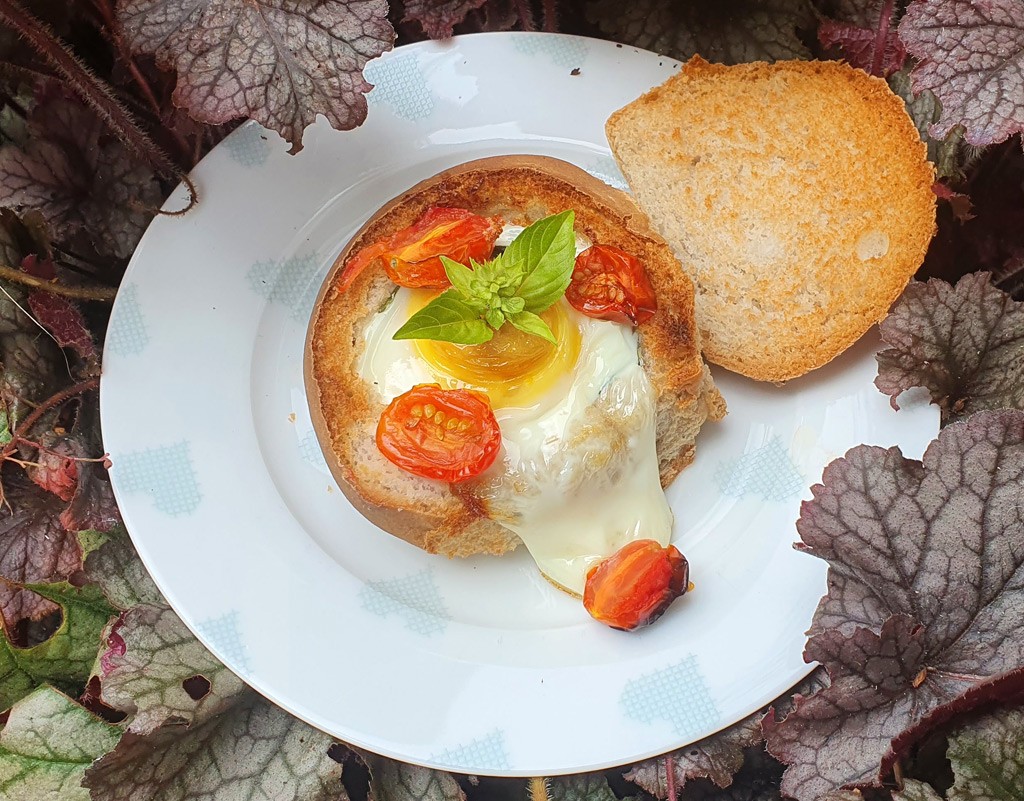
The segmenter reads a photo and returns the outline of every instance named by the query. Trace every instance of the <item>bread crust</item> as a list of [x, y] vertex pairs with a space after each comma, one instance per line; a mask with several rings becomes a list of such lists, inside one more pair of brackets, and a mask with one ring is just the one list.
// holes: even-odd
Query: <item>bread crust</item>
[[784, 382], [829, 362], [883, 318], [922, 262], [935, 228], [934, 174], [925, 147], [900, 98], [883, 81], [840, 62], [784, 62], [723, 66], [694, 57], [667, 81], [611, 115], [605, 127], [611, 148], [637, 200], [675, 251], [696, 286], [698, 322], [707, 360], [755, 379]]
[[384, 406], [373, 387], [357, 374], [366, 323], [387, 303], [395, 288], [378, 265], [364, 270], [343, 293], [338, 287], [340, 273], [350, 256], [365, 246], [415, 222], [431, 206], [452, 206], [487, 215], [499, 215], [509, 224], [525, 225], [568, 208], [575, 210], [577, 231], [596, 243], [614, 244], [636, 255], [645, 264], [660, 305], [658, 313], [638, 328], [642, 360], [656, 394], [661, 482], [666, 486], [693, 457], [693, 439], [703, 420], [721, 418], [726, 408], [702, 359], [694, 317], [692, 285], [668, 247], [628, 195], [610, 187], [573, 165], [551, 158], [525, 155], [487, 158], [469, 162], [425, 180], [385, 205], [359, 230], [337, 258], [319, 293], [307, 335], [304, 372], [313, 425], [333, 475], [350, 502], [375, 525], [427, 551], [455, 556], [509, 551], [520, 543], [517, 536], [487, 517], [486, 505], [473, 493], [473, 481], [450, 485], [416, 477], [392, 465], [377, 450], [373, 434]]

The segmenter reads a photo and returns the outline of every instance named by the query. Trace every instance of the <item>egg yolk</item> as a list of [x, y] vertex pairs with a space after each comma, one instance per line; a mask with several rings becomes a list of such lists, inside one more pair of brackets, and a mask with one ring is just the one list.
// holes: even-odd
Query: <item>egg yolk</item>
[[[540, 315], [554, 334], [557, 344], [553, 344], [537, 336], [523, 332], [507, 321], [488, 342], [475, 345], [465, 345], [432, 340], [415, 340], [415, 348], [441, 384], [450, 388], [467, 385], [485, 392], [494, 408], [530, 406], [539, 400], [562, 377], [570, 373], [578, 358], [580, 349], [580, 331], [569, 315], [567, 304], [561, 300]], [[410, 304], [413, 313], [436, 296], [436, 292], [416, 291]]]

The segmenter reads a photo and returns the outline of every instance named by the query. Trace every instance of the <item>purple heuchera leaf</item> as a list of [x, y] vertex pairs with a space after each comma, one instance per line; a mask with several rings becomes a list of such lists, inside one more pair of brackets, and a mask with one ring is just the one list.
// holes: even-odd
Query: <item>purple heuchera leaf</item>
[[63, 297], [46, 291], [36, 290], [27, 295], [30, 308], [37, 319], [54, 337], [60, 346], [71, 349], [84, 359], [96, 356], [97, 350], [80, 309], [75, 304]]
[[[113, 708], [128, 712], [131, 716], [127, 731], [147, 735], [172, 718], [187, 725], [197, 725], [228, 707], [245, 688], [245, 684], [232, 673], [203, 646], [168, 606], [161, 604], [139, 604], [122, 613], [108, 635], [107, 649], [100, 652], [101, 700]], [[184, 686], [189, 679], [198, 676], [207, 679], [209, 691], [196, 701], [189, 695]]]
[[360, 74], [366, 63], [392, 47], [394, 37], [385, 0], [146, 0], [127, 0], [118, 4], [118, 16], [132, 49], [154, 55], [160, 65], [177, 70], [178, 78], [172, 101], [200, 121], [216, 124], [247, 116], [280, 133], [292, 146], [293, 153], [301, 149], [303, 129], [322, 113], [334, 128], [346, 131], [363, 123], [367, 109], [365, 94], [371, 87]]
[[104, 465], [93, 462], [79, 462], [77, 466], [78, 482], [70, 502], [61, 514], [59, 520], [64, 529], [68, 531], [78, 531], [91, 529], [103, 532], [108, 532], [122, 523], [121, 518]]
[[[0, 394], [8, 411], [7, 425], [13, 429], [35, 407], [63, 385], [67, 376], [63, 353], [49, 337], [40, 336], [39, 328], [28, 314], [22, 310], [27, 304], [26, 292], [19, 286], [4, 281], [0, 300]], [[0, 251], [6, 250], [0, 231]], [[0, 163], [3, 152], [0, 148]]]
[[344, 796], [340, 765], [327, 754], [333, 740], [249, 690], [226, 711], [188, 729], [171, 722], [148, 736], [126, 733], [115, 749], [88, 768], [83, 785], [91, 790], [92, 801], [152, 801], [174, 798], [178, 801], [210, 801], [214, 799], [274, 799], [278, 801], [336, 801]]
[[968, 222], [974, 218], [972, 202], [969, 195], [954, 190], [944, 183], [937, 181], [933, 184], [932, 190], [938, 198], [947, 202], [956, 220], [961, 223]]
[[485, 4], [488, 0], [406, 0], [403, 22], [413, 21], [419, 23], [428, 37], [435, 39], [450, 38], [453, 34], [453, 28], [464, 20], [469, 12], [479, 8]]
[[127, 534], [122, 531], [116, 531], [100, 546], [85, 557], [84, 570], [86, 580], [98, 584], [112, 606], [124, 612], [137, 605], [165, 606], [165, 601], [150, 577]]
[[122, 522], [106, 471], [110, 463], [103, 454], [99, 428], [98, 398], [92, 392], [81, 400], [72, 432], [64, 437], [69, 452], [80, 459], [77, 463], [77, 485], [73, 496], [60, 517], [61, 524], [67, 531], [79, 531], [89, 529], [107, 533]]
[[880, 3], [873, 3], [874, 8], [857, 16], [866, 17], [871, 21], [864, 23], [823, 18], [818, 31], [819, 42], [826, 48], [837, 47], [845, 59], [852, 65], [876, 76], [885, 77], [901, 69], [906, 58], [906, 51], [897, 34], [893, 21], [894, 0], [884, 0]]
[[797, 528], [804, 543], [798, 548], [829, 562], [828, 589], [815, 614], [805, 654], [807, 661], [820, 660], [829, 671], [831, 686], [797, 702], [794, 711], [780, 723], [770, 711], [763, 724], [770, 752], [789, 764], [781, 790], [801, 801], [811, 801], [846, 784], [877, 784], [881, 764], [894, 740], [926, 718], [962, 701], [967, 691], [1024, 663], [1024, 411], [983, 411], [945, 428], [925, 452], [922, 462], [905, 459], [897, 448], [858, 446], [825, 468], [823, 483], [812, 488], [813, 500], [804, 503]]
[[930, 130], [933, 137], [943, 139], [955, 126], [964, 125], [966, 142], [979, 146], [997, 143], [1024, 129], [1024, 0], [918, 0], [910, 4], [899, 26], [899, 34], [908, 52], [920, 61], [912, 73], [914, 91], [931, 90], [942, 104], [942, 116]]
[[860, 28], [869, 29], [875, 28], [882, 14], [883, 5], [891, 4], [891, 0], [836, 0], [832, 17]]
[[919, 275], [931, 278], [942, 278], [953, 284], [966, 273], [982, 270], [992, 272], [994, 284], [1018, 300], [1024, 300], [1024, 154], [1019, 141], [1009, 140], [1003, 143], [986, 148], [974, 162], [967, 165], [965, 181], [952, 174], [954, 184], [970, 194], [972, 220], [959, 221], [940, 202], [937, 219], [938, 227]]
[[4, 475], [4, 491], [11, 510], [0, 513], [0, 610], [8, 627], [25, 618], [37, 619], [57, 609], [56, 605], [36, 594], [12, 585], [39, 582], [51, 582], [65, 579], [81, 567], [82, 554], [76, 535], [67, 531], [60, 525], [59, 516], [64, 506], [60, 499], [31, 485], [20, 477]]
[[538, 30], [533, 5], [516, 0], [485, 0], [484, 4], [478, 9], [468, 12], [465, 18], [459, 26], [459, 34], [515, 30], [530, 31]]
[[34, 209], [40, 211], [57, 237], [65, 241], [78, 234], [86, 235], [99, 252], [124, 258], [130, 256], [161, 199], [161, 191], [151, 169], [135, 160], [123, 145], [109, 136], [102, 120], [90, 109], [75, 99], [55, 91], [45, 95], [31, 111], [29, 125], [32, 135], [23, 149], [10, 143], [0, 148], [0, 204], [19, 209]]
[[[370, 772], [370, 797], [382, 801], [465, 801], [466, 795], [454, 777], [449, 773], [425, 767], [408, 764], [384, 757], [365, 755], [365, 761]], [[559, 794], [555, 791], [550, 794], [552, 801], [559, 798]], [[582, 800], [590, 797], [581, 794], [576, 797]]]
[[[727, 788], [720, 788], [709, 780], [699, 778], [689, 783], [679, 797], [685, 801], [783, 801], [779, 789], [783, 768], [778, 762], [769, 756], [762, 747], [748, 747], [744, 753], [744, 763], [742, 769], [737, 773]], [[817, 801], [840, 801], [826, 796]], [[862, 797], [848, 801], [865, 801]]]
[[623, 775], [625, 779], [633, 782], [656, 798], [664, 799], [668, 796], [667, 773], [667, 757], [671, 757], [676, 787], [681, 789], [690, 779], [707, 778], [723, 789], [731, 784], [734, 774], [742, 767], [744, 760], [744, 750], [761, 742], [760, 720], [763, 714], [759, 711], [735, 725], [669, 755], [663, 756], [638, 764]]
[[811, 4], [806, 0], [738, 0], [710, 3], [667, 3], [660, 0], [639, 0], [625, 4], [615, 0], [599, 0], [586, 7], [587, 20], [596, 24], [608, 38], [685, 60], [697, 53], [709, 61], [733, 64], [751, 61], [808, 58], [810, 54], [798, 33], [800, 29], [810, 27], [814, 18]]
[[74, 495], [78, 484], [78, 466], [67, 442], [56, 442], [53, 446], [39, 451], [34, 458], [34, 464], [28, 466], [26, 472], [35, 484], [45, 490], [52, 493], [64, 501], [70, 501]]
[[892, 396], [892, 406], [897, 409], [896, 396], [913, 387], [927, 387], [933, 402], [941, 407], [944, 420], [957, 420], [981, 409], [1024, 408], [1024, 360], [1019, 356], [1024, 345], [1024, 303], [1017, 302], [991, 284], [988, 272], [965, 275], [954, 287], [938, 279], [910, 284], [880, 327], [883, 342], [890, 347], [878, 353], [879, 373], [874, 383], [883, 392]]

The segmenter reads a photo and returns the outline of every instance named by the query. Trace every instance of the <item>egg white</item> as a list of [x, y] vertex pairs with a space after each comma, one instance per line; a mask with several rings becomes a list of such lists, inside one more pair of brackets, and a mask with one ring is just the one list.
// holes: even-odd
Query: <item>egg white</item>
[[[667, 546], [674, 520], [660, 483], [655, 441], [654, 391], [639, 361], [637, 335], [630, 327], [582, 316], [562, 300], [567, 314], [580, 331], [580, 352], [575, 365], [538, 399], [494, 410], [502, 435], [502, 447], [495, 464], [473, 482], [473, 492], [484, 504], [491, 518], [520, 536], [544, 575], [563, 589], [582, 596], [588, 569], [633, 539], [654, 539]], [[444, 380], [408, 340], [392, 340], [392, 336], [416, 309], [411, 290], [399, 288], [389, 306], [369, 322], [358, 374], [373, 385], [385, 404], [416, 385]]]

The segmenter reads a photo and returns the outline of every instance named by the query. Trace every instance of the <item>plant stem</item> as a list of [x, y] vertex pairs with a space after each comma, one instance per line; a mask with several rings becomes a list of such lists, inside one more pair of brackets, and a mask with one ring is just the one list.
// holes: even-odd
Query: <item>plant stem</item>
[[56, 283], [34, 276], [6, 265], [0, 264], [0, 278], [27, 286], [44, 290], [59, 295], [79, 300], [109, 303], [113, 301], [116, 295], [117, 289], [113, 287], [85, 286], [74, 286]]
[[667, 801], [675, 801], [678, 797], [678, 791], [675, 774], [675, 760], [671, 753], [665, 755], [664, 760], [666, 775], [666, 789]]
[[14, 0], [0, 0], [0, 20], [4, 20], [42, 56], [51, 66], [59, 72], [74, 90], [106, 123], [125, 145], [139, 157], [153, 165], [157, 170], [168, 177], [181, 178], [183, 173], [141, 128], [115, 96], [111, 88], [86, 67], [44, 22], [33, 16]]
[[[50, 447], [45, 446], [40, 443], [19, 435], [16, 438], [18, 443], [36, 449], [39, 454], [47, 454], [78, 463], [86, 463], [103, 464], [110, 458], [106, 455], [97, 457], [85, 457], [75, 456], [60, 452]], [[12, 457], [8, 457], [8, 461], [13, 461], [20, 463]], [[26, 464], [33, 464], [30, 461]]]
[[558, 23], [557, 4], [556, 0], [543, 0], [543, 30], [546, 32], [556, 32]]
[[904, 784], [903, 778], [904, 779], [902, 767], [899, 761], [893, 763], [893, 776], [898, 790], [902, 791]]
[[122, 36], [111, 5], [107, 0], [94, 0], [93, 4], [99, 13], [103, 23], [103, 30], [111, 44], [115, 47], [120, 57], [131, 73], [133, 78], [139, 87], [153, 112], [159, 120], [162, 113], [160, 104], [155, 95], [149, 83], [138, 68]]
[[[99, 13], [103, 23], [103, 30], [142, 93], [154, 115], [173, 139], [182, 157], [188, 159], [192, 149], [180, 132], [166, 122], [160, 103], [149, 82], [139, 68], [123, 36], [110, 0], [93, 0], [93, 4]], [[195, 164], [196, 159], [192, 159], [191, 164]]]
[[933, 673], [940, 676], [960, 681], [975, 683], [979, 683], [985, 680], [985, 677], [972, 674], [967, 674], [943, 670], [929, 667], [927, 669], [929, 673]]
[[883, 76], [883, 69], [893, 12], [894, 0], [883, 0], [880, 12], [879, 26], [874, 43], [870, 74], [879, 77]]
[[527, 0], [513, 0], [513, 5], [525, 31], [535, 31], [536, 27], [533, 18], [532, 10]]
[[0, 453], [0, 460], [6, 460], [14, 451], [21, 436], [20, 431], [29, 431], [38, 421], [44, 413], [72, 398], [99, 388], [99, 378], [92, 378], [61, 390], [36, 407], [32, 411], [17, 427], [17, 431], [12, 431], [12, 439]]

